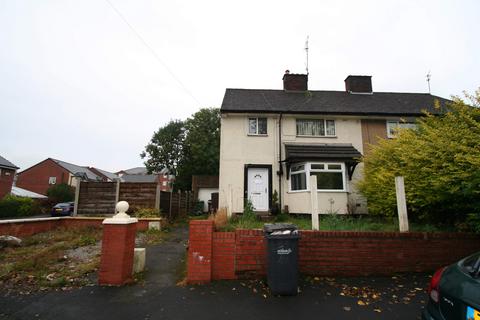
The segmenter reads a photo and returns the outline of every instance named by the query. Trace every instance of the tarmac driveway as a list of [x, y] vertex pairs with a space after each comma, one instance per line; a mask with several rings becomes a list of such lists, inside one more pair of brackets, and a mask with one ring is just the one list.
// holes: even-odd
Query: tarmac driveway
[[143, 282], [131, 286], [119, 287], [101, 287], [95, 286], [67, 291], [58, 291], [22, 296], [5, 296], [0, 292], [0, 319], [119, 319], [243, 319], [416, 319], [420, 319], [420, 314], [427, 296], [424, 290], [429, 282], [429, 276], [424, 274], [405, 274], [389, 277], [341, 278], [307, 277], [301, 279], [299, 295], [292, 297], [272, 297], [263, 281], [255, 280], [220, 281], [201, 286], [177, 286], [184, 265], [186, 241], [188, 234], [186, 228], [172, 230], [172, 236], [163, 244], [147, 248], [147, 271]]

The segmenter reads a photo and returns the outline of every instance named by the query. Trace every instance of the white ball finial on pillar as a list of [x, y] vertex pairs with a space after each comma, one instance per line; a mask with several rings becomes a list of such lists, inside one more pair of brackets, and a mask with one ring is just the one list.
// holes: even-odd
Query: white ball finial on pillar
[[129, 208], [129, 206], [128, 202], [124, 201], [120, 201], [116, 204], [115, 209], [116, 213], [117, 212], [113, 217], [105, 219], [102, 224], [126, 224], [131, 223], [138, 222], [138, 220], [139, 219], [130, 217], [126, 212]]
[[129, 207], [129, 206], [128, 202], [124, 201], [119, 201], [116, 205], [116, 207], [115, 208], [117, 213], [112, 217], [112, 219], [119, 220], [131, 219], [131, 218], [126, 212], [128, 211]]

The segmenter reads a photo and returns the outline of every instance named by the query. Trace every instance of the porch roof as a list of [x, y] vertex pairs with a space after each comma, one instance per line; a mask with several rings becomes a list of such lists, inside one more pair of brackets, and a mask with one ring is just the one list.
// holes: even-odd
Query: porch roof
[[290, 162], [312, 160], [338, 160], [347, 161], [358, 160], [362, 155], [357, 149], [350, 144], [285, 144], [286, 154], [286, 162]]

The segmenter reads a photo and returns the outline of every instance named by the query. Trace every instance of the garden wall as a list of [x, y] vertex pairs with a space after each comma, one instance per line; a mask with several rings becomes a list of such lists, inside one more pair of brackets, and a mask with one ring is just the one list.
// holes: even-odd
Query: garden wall
[[[43, 232], [46, 232], [60, 227], [69, 228], [76, 228], [90, 226], [101, 228], [103, 226], [102, 223], [105, 218], [65, 217], [59, 217], [55, 218], [46, 218], [28, 219], [8, 220], [0, 221], [0, 235], [9, 235], [19, 237], [24, 237]], [[159, 222], [162, 220], [158, 218], [140, 218], [137, 225], [137, 231], [148, 230], [150, 222]]]
[[[299, 243], [299, 268], [301, 273], [309, 275], [328, 276], [345, 276], [390, 275], [400, 272], [431, 272], [442, 266], [450, 264], [480, 249], [480, 235], [453, 233], [421, 233], [377, 232], [301, 231]], [[262, 230], [237, 230], [233, 232], [215, 232], [213, 221], [197, 220], [190, 223], [187, 279], [189, 283], [204, 283], [212, 280], [263, 277], [266, 273], [266, 248]]]

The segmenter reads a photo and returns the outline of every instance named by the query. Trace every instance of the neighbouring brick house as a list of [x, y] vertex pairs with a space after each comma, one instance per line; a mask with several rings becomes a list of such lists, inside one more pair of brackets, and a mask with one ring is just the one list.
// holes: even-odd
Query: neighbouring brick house
[[163, 169], [158, 173], [148, 174], [146, 167], [136, 167], [129, 169], [123, 170], [116, 172], [116, 173], [122, 182], [134, 182], [138, 183], [145, 182], [157, 182], [160, 186], [160, 190], [168, 192], [171, 191], [171, 187], [174, 180], [174, 176], [169, 174], [169, 172], [167, 169]]
[[15, 175], [17, 169], [19, 169], [18, 167], [6, 159], [1, 156], [0, 157], [0, 199], [1, 199], [6, 195], [11, 193], [11, 191]]
[[45, 195], [48, 189], [55, 184], [65, 183], [74, 187], [76, 186], [77, 180], [86, 181], [113, 181], [108, 178], [107, 174], [113, 178], [114, 174], [100, 169], [81, 166], [55, 159], [48, 158], [24, 170], [18, 174], [16, 184], [18, 187], [41, 194]]
[[243, 211], [245, 200], [249, 198], [258, 212], [268, 212], [272, 206], [272, 194], [277, 190], [281, 208], [288, 207], [290, 213], [311, 213], [312, 205], [309, 182], [311, 174], [317, 177], [317, 199], [319, 213], [367, 213], [367, 202], [355, 189], [355, 182], [361, 179], [363, 167], [359, 160], [368, 150], [368, 145], [377, 143], [378, 139], [393, 138], [397, 127], [414, 127], [416, 119], [427, 111], [434, 114], [440, 113], [441, 109], [435, 108], [435, 100], [443, 107], [448, 100], [426, 93], [373, 92], [371, 76], [348, 76], [345, 80], [345, 91], [308, 91], [308, 74], [291, 74], [287, 71], [283, 78], [283, 90], [245, 89], [227, 89], [221, 107], [221, 122], [219, 206], [227, 208], [229, 215]]

